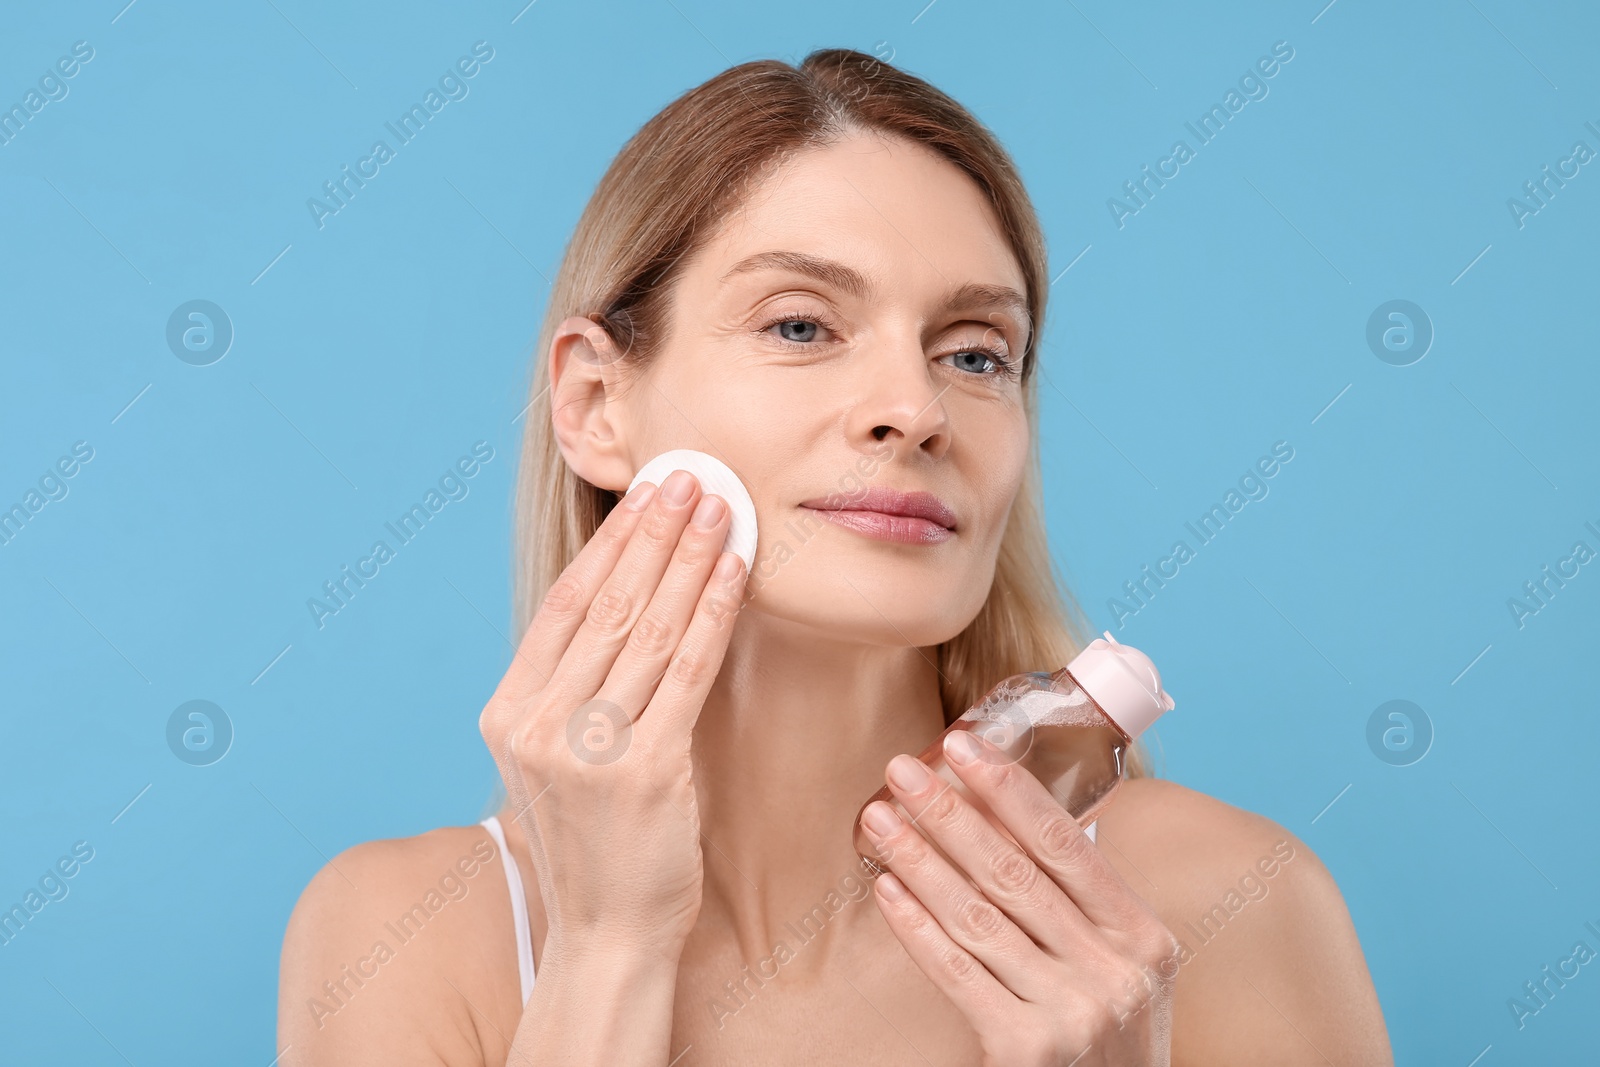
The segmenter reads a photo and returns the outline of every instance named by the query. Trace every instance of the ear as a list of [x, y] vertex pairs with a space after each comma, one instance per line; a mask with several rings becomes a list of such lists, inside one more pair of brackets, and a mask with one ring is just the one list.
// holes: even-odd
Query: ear
[[552, 426], [561, 454], [573, 471], [590, 484], [622, 494], [635, 472], [629, 456], [627, 433], [629, 418], [621, 400], [623, 383], [619, 350], [604, 328], [587, 317], [575, 316], [563, 320], [554, 331], [549, 354]]

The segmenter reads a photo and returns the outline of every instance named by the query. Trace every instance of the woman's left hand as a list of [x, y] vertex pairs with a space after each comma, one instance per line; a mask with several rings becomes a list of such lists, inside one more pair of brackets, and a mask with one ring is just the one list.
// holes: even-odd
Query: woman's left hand
[[[953, 731], [945, 738], [945, 757], [959, 778], [994, 815], [984, 815], [915, 757], [902, 754], [889, 763], [888, 786], [916, 823], [908, 824], [889, 803], [875, 802], [863, 813], [863, 825], [884, 858], [875, 893], [880, 911], [913, 960], [963, 1013], [979, 1035], [986, 1067], [1169, 1065], [1173, 989], [1178, 969], [1179, 944], [1146, 901], [1136, 895], [1084, 831], [1036, 778], [988, 742], [965, 731]], [[959, 870], [930, 846], [930, 840], [959, 866]], [[893, 821], [874, 826], [872, 818], [886, 814]]]

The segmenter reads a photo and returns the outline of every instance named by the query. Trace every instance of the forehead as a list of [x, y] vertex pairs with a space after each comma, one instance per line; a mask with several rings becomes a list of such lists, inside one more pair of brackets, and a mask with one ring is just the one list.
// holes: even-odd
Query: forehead
[[783, 260], [761, 255], [778, 248], [845, 264], [858, 272], [878, 295], [947, 292], [970, 285], [1010, 288], [1024, 294], [1025, 282], [993, 207], [976, 183], [952, 163], [920, 145], [871, 133], [855, 133], [827, 146], [805, 149], [766, 171], [688, 268], [703, 288], [721, 289], [762, 268], [783, 268]]

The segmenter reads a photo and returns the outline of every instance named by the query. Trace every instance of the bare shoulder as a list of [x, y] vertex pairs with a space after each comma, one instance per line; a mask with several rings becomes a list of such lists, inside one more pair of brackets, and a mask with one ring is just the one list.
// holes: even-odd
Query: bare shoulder
[[1107, 809], [1098, 824], [1127, 841], [1142, 847], [1156, 847], [1169, 853], [1176, 849], [1187, 858], [1203, 853], [1213, 853], [1218, 846], [1240, 847], [1258, 844], [1266, 837], [1291, 838], [1289, 832], [1267, 817], [1242, 809], [1170, 780], [1155, 778], [1135, 778], [1123, 782], [1112, 805]]
[[[1198, 955], [1201, 945], [1216, 943], [1226, 927], [1237, 933], [1269, 910], [1249, 908], [1276, 893], [1279, 904], [1270, 910], [1275, 918], [1293, 910], [1292, 918], [1327, 918], [1330, 908], [1345, 909], [1332, 875], [1304, 842], [1274, 820], [1165, 779], [1140, 778], [1124, 782], [1113, 805], [1098, 819], [1097, 842], [1133, 889], [1155, 907], [1180, 941]], [[1293, 908], [1284, 905], [1294, 896]]]
[[520, 1015], [513, 931], [507, 885], [495, 841], [482, 826], [440, 828], [414, 837], [370, 841], [344, 850], [316, 873], [302, 893], [287, 924], [280, 963], [279, 1046], [288, 1048], [281, 1067], [318, 1067], [325, 1064], [476, 1064], [501, 1062], [506, 1050], [496, 1031], [512, 1032]]
[[1308, 845], [1276, 821], [1164, 779], [1144, 778], [1127, 781], [1099, 821], [1096, 841], [1132, 889], [1149, 902], [1182, 945], [1174, 1008], [1173, 1067], [1249, 1062], [1322, 1064], [1329, 1061], [1380, 1065], [1393, 1063], [1381, 1008], [1345, 901], [1332, 874]]

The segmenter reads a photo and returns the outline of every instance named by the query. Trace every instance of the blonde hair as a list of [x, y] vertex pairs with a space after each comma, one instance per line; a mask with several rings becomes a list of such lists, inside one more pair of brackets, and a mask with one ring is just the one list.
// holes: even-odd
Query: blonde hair
[[[632, 372], [651, 359], [667, 336], [677, 264], [701, 248], [762, 175], [800, 150], [827, 145], [863, 129], [921, 144], [963, 169], [990, 199], [1024, 276], [1033, 319], [1021, 382], [1029, 421], [1037, 422], [1037, 376], [1031, 373], [1050, 284], [1042, 229], [1015, 167], [999, 141], [960, 104], [921, 79], [857, 50], [827, 49], [811, 52], [798, 67], [776, 60], [751, 61], [726, 70], [671, 102], [635, 132], [606, 170], [575, 228], [552, 287], [535, 354], [516, 492], [513, 574], [515, 627], [519, 641], [549, 589], [597, 529], [619, 497], [584, 481], [565, 463], [553, 434], [548, 357], [555, 325], [570, 316], [586, 316], [605, 328], [623, 354], [618, 365]], [[1084, 647], [1092, 630], [1053, 566], [1045, 531], [1036, 433], [1026, 471], [1001, 541], [993, 584], [980, 611], [964, 631], [937, 647], [941, 699], [947, 724], [976, 702], [996, 683], [1012, 674], [1060, 668]], [[1142, 740], [1128, 751], [1128, 777], [1152, 774]]]

